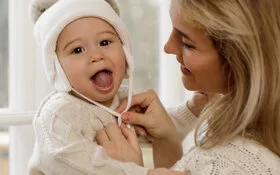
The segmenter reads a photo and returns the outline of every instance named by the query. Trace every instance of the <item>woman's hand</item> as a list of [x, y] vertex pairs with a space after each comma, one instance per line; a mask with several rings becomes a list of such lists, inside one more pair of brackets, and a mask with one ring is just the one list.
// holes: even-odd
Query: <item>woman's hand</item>
[[[137, 94], [133, 96], [131, 105], [138, 112], [126, 112], [122, 115], [122, 119], [124, 123], [133, 124], [138, 134], [145, 136], [152, 142], [154, 157], [154, 163], [155, 167], [171, 167], [182, 155], [182, 147], [180, 138], [172, 121], [170, 117], [164, 108], [155, 92], [151, 90], [143, 93]], [[126, 103], [122, 103], [117, 111], [117, 112], [121, 112], [126, 108]]]
[[[136, 130], [138, 134], [145, 136], [151, 141], [158, 140], [163, 140], [168, 139], [173, 136], [178, 134], [177, 133], [174, 125], [168, 114], [161, 103], [157, 95], [153, 90], [149, 90], [149, 91], [134, 95], [132, 99], [132, 103], [131, 105], [134, 109], [134, 111], [125, 112], [122, 116], [122, 119], [124, 123], [134, 124]], [[121, 113], [125, 109], [126, 105], [126, 101], [124, 101], [116, 111]], [[138, 127], [142, 125], [142, 129]]]
[[96, 135], [96, 140], [99, 145], [103, 146], [108, 155], [112, 158], [115, 159], [126, 162], [127, 161], [131, 161], [141, 166], [143, 166], [142, 152], [140, 146], [139, 146], [136, 134], [133, 130], [129, 129], [123, 124], [119, 127], [115, 124], [107, 124], [104, 129], [97, 132]]
[[164, 168], [158, 168], [156, 169], [152, 169], [148, 171], [148, 175], [192, 175], [188, 172], [182, 172], [174, 171]]

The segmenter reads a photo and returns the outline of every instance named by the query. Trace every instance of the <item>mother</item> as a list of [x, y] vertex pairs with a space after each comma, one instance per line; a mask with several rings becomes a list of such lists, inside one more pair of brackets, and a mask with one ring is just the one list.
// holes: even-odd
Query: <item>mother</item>
[[[181, 171], [189, 170], [193, 174], [280, 174], [280, 11], [280, 0], [211, 0], [171, 0], [170, 15], [173, 26], [173, 30], [168, 41], [165, 46], [165, 52], [176, 55], [178, 61], [181, 66], [182, 80], [186, 89], [202, 92], [209, 95], [209, 101], [197, 119], [191, 115], [187, 104], [170, 113], [172, 120], [164, 109], [155, 93], [150, 91], [135, 95], [132, 104], [142, 108], [142, 113], [128, 112], [123, 115], [122, 119], [126, 123], [138, 125], [144, 128], [138, 131], [149, 138], [152, 142], [154, 153], [155, 167], [169, 167], [178, 161], [171, 169]], [[111, 134], [110, 130], [116, 130], [116, 125], [109, 125], [104, 130], [99, 132], [98, 137], [99, 142], [113, 158], [126, 160], [126, 154], [120, 154], [107, 145], [117, 145], [118, 149], [123, 149], [115, 140], [125, 137], [118, 132]], [[182, 155], [182, 148], [179, 135], [183, 131], [194, 141], [186, 149], [186, 154]], [[124, 127], [121, 127], [128, 144], [135, 148], [135, 136]], [[189, 134], [187, 130], [195, 126], [194, 132]], [[148, 171], [150, 174], [157, 173], [157, 169]], [[140, 156], [137, 152], [126, 153], [133, 154]], [[124, 108], [120, 107], [120, 111]]]

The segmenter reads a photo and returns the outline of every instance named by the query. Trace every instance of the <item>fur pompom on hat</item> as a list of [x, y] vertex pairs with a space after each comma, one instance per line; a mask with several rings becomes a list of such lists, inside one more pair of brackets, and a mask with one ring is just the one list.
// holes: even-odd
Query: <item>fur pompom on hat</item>
[[30, 17], [33, 23], [35, 23], [44, 11], [47, 9], [57, 1], [58, 0], [32, 0], [30, 7]]
[[[29, 9], [30, 14], [30, 18], [33, 23], [35, 23], [44, 11], [54, 4], [54, 3], [58, 1], [59, 0], [32, 0], [31, 4], [30, 5], [30, 11]], [[120, 16], [120, 13], [119, 6], [116, 0], [103, 0], [109, 3], [107, 4], [111, 4], [110, 5], [119, 16]]]

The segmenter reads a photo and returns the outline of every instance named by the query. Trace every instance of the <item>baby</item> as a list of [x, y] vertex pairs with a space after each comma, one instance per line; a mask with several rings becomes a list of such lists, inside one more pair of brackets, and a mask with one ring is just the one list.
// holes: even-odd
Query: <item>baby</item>
[[[101, 129], [109, 123], [117, 123], [116, 117], [120, 119], [121, 115], [114, 111], [123, 99], [128, 98], [127, 110], [130, 106], [132, 86], [133, 59], [131, 55], [131, 46], [127, 30], [119, 16], [117, 7], [114, 1], [96, 0], [71, 0], [47, 1], [37, 0], [32, 6], [32, 12], [35, 23], [35, 37], [42, 53], [43, 64], [49, 82], [53, 85], [54, 91], [44, 99], [39, 108], [33, 122], [35, 134], [35, 143], [33, 153], [29, 163], [29, 174], [62, 174], [103, 174], [146, 174], [147, 169], [130, 162], [120, 162], [109, 158], [103, 148], [94, 141], [96, 131]], [[120, 87], [125, 77], [129, 77], [129, 88]]]

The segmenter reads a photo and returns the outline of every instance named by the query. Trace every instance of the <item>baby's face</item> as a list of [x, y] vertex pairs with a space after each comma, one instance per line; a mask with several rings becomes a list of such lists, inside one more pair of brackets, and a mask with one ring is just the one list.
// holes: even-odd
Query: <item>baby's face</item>
[[90, 99], [101, 103], [105, 105], [109, 106], [113, 97], [117, 92], [122, 81], [125, 75], [126, 65], [125, 57], [121, 42], [116, 32], [112, 26], [103, 20], [95, 17], [87, 17], [75, 20], [65, 27], [61, 33], [57, 41], [57, 47], [56, 52], [62, 67], [72, 87]]

